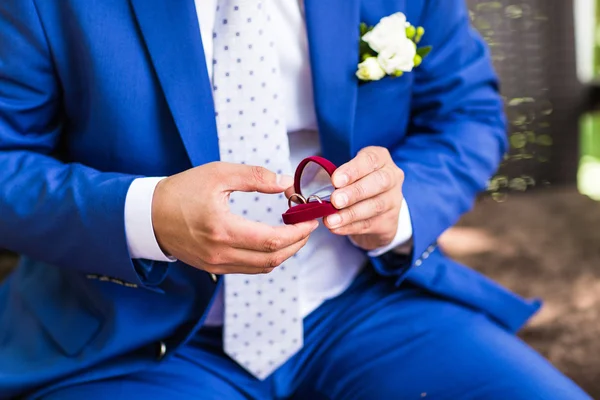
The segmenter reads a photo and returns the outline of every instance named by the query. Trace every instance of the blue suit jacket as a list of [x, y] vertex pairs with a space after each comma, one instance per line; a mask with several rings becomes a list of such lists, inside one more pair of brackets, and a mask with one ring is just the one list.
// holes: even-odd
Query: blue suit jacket
[[[89, 378], [94, 372], [72, 375], [100, 363], [113, 365], [112, 374], [141, 370], [156, 362], [157, 343], [165, 342], [168, 356], [200, 327], [217, 286], [206, 273], [179, 263], [172, 265], [129, 258], [124, 227], [124, 202], [129, 185], [135, 177], [169, 175], [219, 158], [210, 85], [193, 0], [121, 0], [83, 1], [3, 0], [0, 4], [0, 246], [23, 254], [19, 268], [0, 288], [0, 397], [8, 397], [71, 376], [71, 381]], [[485, 312], [508, 329], [515, 330], [538, 308], [537, 302], [526, 302], [476, 273], [449, 260], [434, 248], [437, 237], [468, 210], [505, 153], [505, 127], [496, 80], [485, 45], [469, 27], [468, 13], [462, 0], [305, 0], [317, 116], [324, 156], [341, 165], [366, 145], [386, 146], [406, 175], [404, 194], [411, 208], [414, 232], [414, 256], [403, 259], [386, 256], [372, 260], [378, 273], [401, 281], [407, 279], [437, 294]], [[354, 75], [358, 60], [359, 22], [374, 24], [383, 16], [402, 10], [413, 24], [427, 28], [423, 45], [433, 45], [433, 51], [419, 68], [406, 76], [359, 85]]]

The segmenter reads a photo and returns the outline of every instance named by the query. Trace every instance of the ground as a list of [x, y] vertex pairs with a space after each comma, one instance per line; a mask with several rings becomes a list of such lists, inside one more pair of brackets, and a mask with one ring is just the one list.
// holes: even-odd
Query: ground
[[478, 202], [474, 210], [463, 218], [459, 225], [441, 237], [441, 245], [449, 255], [498, 281], [523, 296], [543, 298], [545, 305], [521, 333], [522, 338], [545, 355], [562, 371], [573, 379], [595, 398], [600, 398], [600, 336], [600, 204], [578, 194], [574, 188], [558, 188], [533, 191], [527, 193], [510, 195], [504, 203], [498, 203], [488, 198]]
[[[538, 189], [521, 194], [511, 194], [502, 204], [487, 198], [479, 201], [474, 210], [463, 218], [459, 225], [442, 236], [440, 243], [443, 249], [453, 257], [484, 273], [520, 294], [529, 297], [542, 297], [545, 302], [544, 308], [520, 334], [523, 338], [547, 357], [561, 370], [573, 379], [595, 398], [600, 398], [600, 331], [600, 204], [578, 194], [574, 188]], [[14, 264], [15, 257], [0, 255], [0, 274]]]

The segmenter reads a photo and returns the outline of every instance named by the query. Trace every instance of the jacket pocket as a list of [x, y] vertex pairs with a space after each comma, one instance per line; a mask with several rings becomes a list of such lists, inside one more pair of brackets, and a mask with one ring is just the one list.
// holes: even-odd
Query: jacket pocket
[[408, 100], [411, 94], [413, 79], [411, 74], [406, 74], [401, 77], [393, 77], [387, 76], [377, 81], [364, 82], [359, 85], [358, 91], [357, 108], [370, 107], [377, 104], [386, 105], [403, 100]]
[[70, 280], [56, 267], [38, 263], [31, 263], [22, 267], [32, 269], [21, 285], [21, 295], [25, 305], [37, 320], [48, 335], [62, 351], [66, 355], [72, 357], [76, 356], [97, 336], [101, 329], [103, 318], [100, 312], [92, 307], [91, 299], [81, 288], [76, 286], [77, 276]]

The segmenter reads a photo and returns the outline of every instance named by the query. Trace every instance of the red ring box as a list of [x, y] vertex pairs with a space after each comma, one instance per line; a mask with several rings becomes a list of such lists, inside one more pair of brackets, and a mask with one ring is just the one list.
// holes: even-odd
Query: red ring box
[[[313, 156], [305, 159], [299, 164], [296, 170], [294, 180], [294, 185], [295, 193], [307, 198], [311, 196], [317, 196], [321, 199], [321, 203], [316, 200], [313, 200], [303, 204], [299, 204], [291, 207], [282, 215], [283, 221], [287, 225], [300, 223], [328, 216], [338, 211], [330, 201], [330, 196], [334, 189], [331, 180], [331, 176], [337, 167], [332, 163], [326, 159], [318, 156]], [[313, 190], [315, 181], [317, 184], [318, 191], [303, 194], [301, 189], [310, 190], [307, 186], [313, 185]], [[318, 177], [323, 181], [321, 187], [318, 186]], [[323, 192], [327, 195], [322, 197]], [[325, 182], [325, 178], [329, 181]]]

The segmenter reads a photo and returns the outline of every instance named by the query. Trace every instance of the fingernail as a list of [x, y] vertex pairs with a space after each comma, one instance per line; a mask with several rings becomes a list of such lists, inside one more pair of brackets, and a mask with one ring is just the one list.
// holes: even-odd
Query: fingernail
[[334, 196], [334, 204], [338, 209], [343, 208], [348, 204], [348, 196], [344, 193], [339, 193]]
[[341, 218], [338, 214], [335, 214], [328, 216], [327, 219], [328, 224], [332, 227], [334, 227], [338, 226], [341, 222]]
[[339, 174], [341, 175], [336, 175], [334, 184], [335, 184], [336, 187], [342, 187], [346, 185], [349, 181], [349, 177], [345, 174]]
[[281, 187], [286, 189], [290, 187], [294, 184], [294, 180], [292, 176], [286, 175], [277, 174], [276, 181], [277, 185]]
[[318, 220], [316, 224], [315, 224], [311, 230], [311, 232], [315, 231], [319, 226]]

